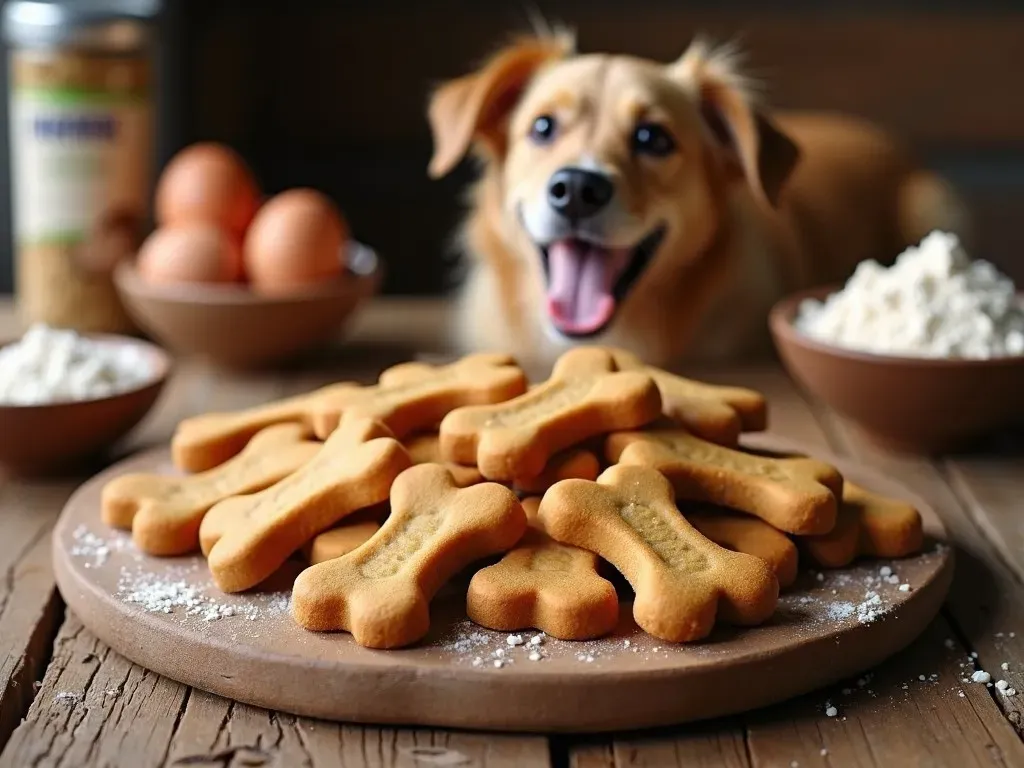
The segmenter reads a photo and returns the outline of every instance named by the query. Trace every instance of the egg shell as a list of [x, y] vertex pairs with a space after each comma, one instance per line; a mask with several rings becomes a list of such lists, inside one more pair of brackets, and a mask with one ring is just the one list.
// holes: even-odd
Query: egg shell
[[266, 294], [281, 294], [336, 278], [342, 271], [343, 247], [348, 241], [348, 227], [336, 205], [325, 195], [313, 189], [293, 189], [274, 196], [260, 208], [247, 233], [244, 248], [245, 269], [254, 290]]
[[161, 225], [176, 225], [194, 222], [203, 222], [218, 225], [241, 241], [259, 205], [259, 189], [250, 170], [240, 156], [229, 147], [214, 143], [198, 143], [190, 146], [178, 153], [168, 164], [161, 175], [156, 189], [155, 210], [157, 223]]
[[242, 269], [242, 257], [240, 247], [234, 238], [217, 226], [206, 223], [190, 223], [181, 225], [157, 228], [142, 244], [137, 259], [137, 270], [142, 278], [154, 284], [189, 283], [228, 283], [240, 280]]

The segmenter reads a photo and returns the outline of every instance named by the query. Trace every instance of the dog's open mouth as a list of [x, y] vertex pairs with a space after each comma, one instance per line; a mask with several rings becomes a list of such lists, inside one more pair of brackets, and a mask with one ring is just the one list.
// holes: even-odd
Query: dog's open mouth
[[574, 337], [587, 337], [600, 333], [614, 318], [617, 308], [651, 260], [665, 234], [665, 227], [659, 227], [633, 248], [610, 248], [574, 238], [556, 241], [540, 249], [548, 279], [547, 294], [547, 309], [549, 317], [555, 328], [564, 335]]

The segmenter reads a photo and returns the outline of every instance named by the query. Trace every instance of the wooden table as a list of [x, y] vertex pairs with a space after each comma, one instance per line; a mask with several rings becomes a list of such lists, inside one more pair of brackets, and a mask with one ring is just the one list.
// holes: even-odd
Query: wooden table
[[[700, 373], [709, 379], [752, 386], [766, 392], [772, 404], [772, 429], [813, 449], [826, 448], [880, 468], [918, 490], [935, 504], [958, 548], [956, 577], [947, 605], [922, 638], [869, 675], [771, 708], [728, 719], [668, 730], [587, 738], [503, 735], [420, 729], [361, 727], [304, 719], [239, 704], [161, 678], [125, 660], [95, 639], [63, 605], [50, 569], [49, 532], [66, 498], [84, 477], [32, 482], [0, 478], [0, 766], [365, 766], [652, 766], [1024, 766], [1021, 726], [1024, 698], [1024, 514], [1024, 452], [1012, 439], [987, 453], [930, 460], [889, 455], [871, 447], [832, 414], [805, 400], [776, 367], [762, 367]], [[380, 368], [426, 349], [439, 337], [444, 308], [436, 303], [380, 300], [361, 317], [347, 345], [317, 365], [275, 374], [231, 375], [183, 362], [157, 408], [131, 439], [128, 451], [167, 440], [177, 420], [186, 414], [258, 403], [344, 377], [369, 380]], [[1009, 682], [1022, 694], [1008, 698], [993, 688], [960, 682], [965, 660], [974, 652], [980, 667]], [[14, 334], [14, 323], [9, 305], [0, 304], [0, 339]], [[825, 716], [826, 700], [838, 707], [838, 717]]]

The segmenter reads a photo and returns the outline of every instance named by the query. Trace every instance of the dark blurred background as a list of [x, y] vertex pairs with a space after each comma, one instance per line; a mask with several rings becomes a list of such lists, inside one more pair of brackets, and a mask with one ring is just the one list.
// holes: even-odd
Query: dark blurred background
[[[346, 213], [358, 238], [375, 246], [388, 263], [387, 293], [434, 294], [446, 285], [444, 249], [458, 219], [466, 169], [438, 183], [424, 174], [432, 147], [423, 111], [431, 84], [463, 73], [511, 32], [524, 30], [531, 10], [577, 28], [582, 51], [624, 51], [667, 61], [679, 55], [697, 30], [722, 38], [739, 37], [748, 49], [753, 72], [767, 79], [773, 104], [849, 111], [875, 120], [906, 137], [930, 165], [946, 173], [962, 190], [975, 213], [979, 246], [974, 255], [990, 259], [1024, 283], [1024, 100], [1019, 79], [1024, 70], [1024, 4], [1019, 0], [786, 0], [771, 2], [710, 0], [532, 0], [529, 4], [466, 0], [377, 0], [359, 3], [336, 0], [167, 0], [163, 21], [161, 159], [192, 140], [211, 139], [227, 142], [244, 154], [269, 194], [293, 186], [314, 186], [332, 195]], [[8, 187], [0, 183], [0, 291], [11, 290], [11, 262]], [[0, 164], [0, 179], [8, 179], [6, 149]]]

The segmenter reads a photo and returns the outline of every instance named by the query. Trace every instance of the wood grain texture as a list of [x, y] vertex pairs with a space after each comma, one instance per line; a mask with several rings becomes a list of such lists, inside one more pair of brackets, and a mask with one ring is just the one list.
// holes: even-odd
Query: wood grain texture
[[9, 480], [0, 480], [0, 513], [3, 534], [0, 538], [0, 689], [0, 750], [30, 704], [34, 694], [33, 683], [41, 678], [50, 654], [51, 643], [62, 613], [62, 605], [56, 593], [50, 560], [50, 534], [57, 514], [75, 486], [69, 484], [24, 486]]
[[[667, 62], [679, 56], [695, 34], [702, 31], [719, 40], [741, 37], [755, 75], [767, 81], [773, 102], [789, 106], [847, 111], [881, 121], [918, 144], [1016, 143], [1024, 116], [1024, 107], [1005, 95], [1006, 81], [998, 75], [1024, 68], [1024, 54], [1016, 43], [1024, 34], [1024, 19], [1019, 14], [929, 13], [873, 14], [783, 14], [755, 9], [712, 9], [665, 3], [579, 9], [547, 3], [544, 11], [576, 29], [582, 52], [619, 51]], [[315, 15], [289, 14], [268, 6], [251, 8], [242, 26], [238, 14], [223, 8], [194, 19], [205, 27], [194, 54], [198, 72], [223, 72], [217, 79], [196, 78], [193, 101], [205, 108], [194, 115], [205, 131], [254, 141], [264, 137], [266, 129], [244, 118], [260, 109], [288, 117], [291, 134], [315, 145], [358, 141], [399, 142], [427, 135], [424, 101], [434, 82], [464, 74], [513, 32], [529, 29], [527, 15], [498, 6], [464, 4], [445, 13], [433, 5], [411, 5], [398, 14], [370, 9], [326, 9]], [[377, 57], [381, 39], [395, 52], [391, 66], [378, 70], [357, 65]], [[332, 87], [346, 99], [320, 99], [320, 81], [310, 72], [332, 72]], [[271, 47], [282, 54], [271, 59], [258, 53]], [[226, 87], [235, 98], [220, 98]], [[422, 166], [409, 172], [422, 177]]]
[[570, 746], [570, 764], [574, 768], [657, 768], [673, 766], [677, 768], [750, 768], [753, 764], [747, 752], [744, 728], [740, 719], [728, 718], [706, 723], [699, 723], [670, 734], [655, 733], [628, 736], [600, 742], [587, 742]]
[[140, 768], [163, 766], [271, 766], [313, 768], [339, 766], [407, 767], [428, 765], [509, 767], [530, 765], [542, 768], [550, 763], [545, 737], [496, 736], [443, 731], [359, 728], [294, 717], [236, 703], [183, 686], [130, 663], [91, 635], [74, 615], [69, 615], [58, 634], [54, 656], [27, 719], [14, 733], [0, 759], [1, 768], [23, 768], [129, 766]]

